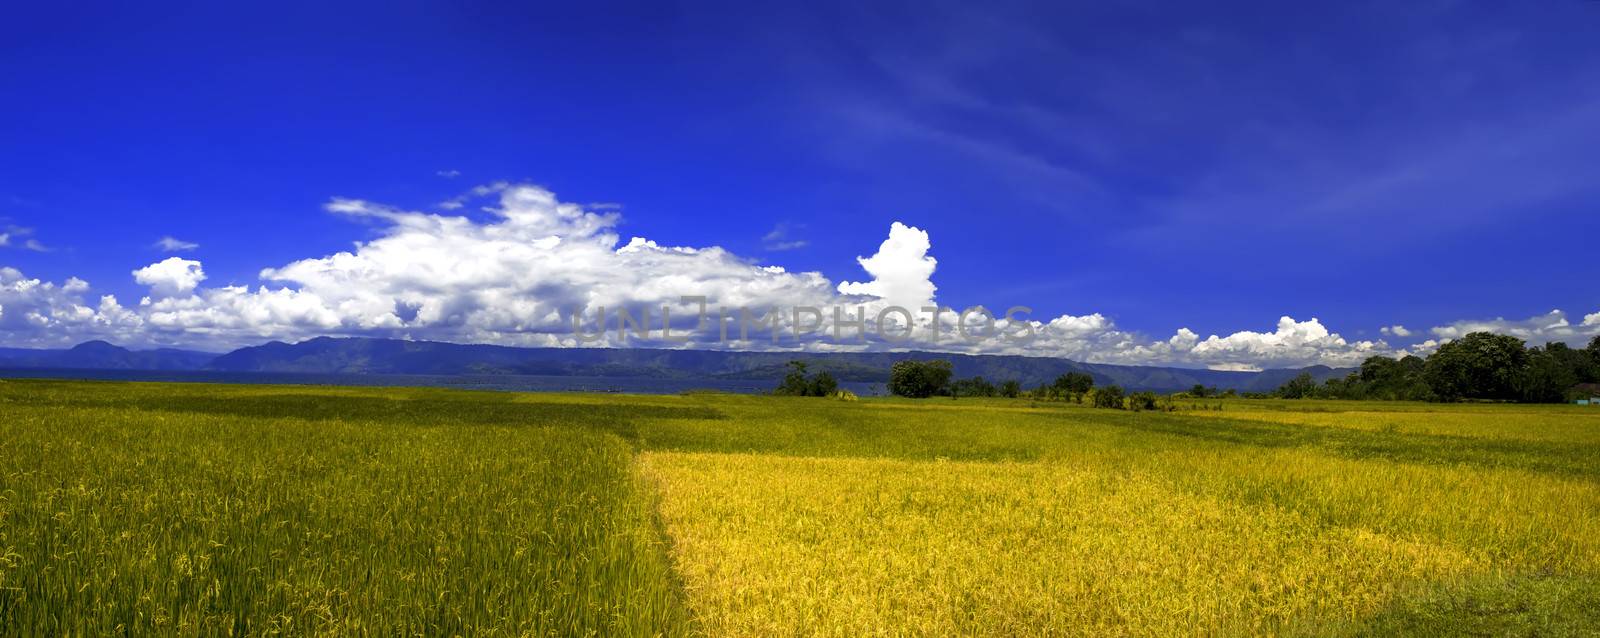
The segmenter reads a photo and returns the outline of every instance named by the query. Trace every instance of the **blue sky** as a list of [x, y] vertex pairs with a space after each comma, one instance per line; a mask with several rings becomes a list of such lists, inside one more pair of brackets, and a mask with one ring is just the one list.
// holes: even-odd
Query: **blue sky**
[[[1473, 321], [1542, 339], [1588, 337], [1585, 317], [1600, 310], [1600, 210], [1600, 2], [1539, 3], [988, 4], [866, 3], [771, 5], [586, 4], [582, 7], [450, 3], [14, 7], [0, 30], [0, 141], [1, 266], [63, 291], [73, 277], [84, 308], [108, 293], [132, 310], [151, 290], [129, 273], [175, 255], [152, 245], [165, 235], [199, 245], [176, 256], [203, 263], [204, 285], [173, 289], [213, 305], [204, 288], [262, 285], [261, 270], [329, 256], [395, 233], [394, 217], [329, 212], [334, 197], [491, 223], [497, 213], [437, 207], [477, 186], [502, 182], [543, 187], [564, 201], [620, 213], [619, 241], [641, 235], [663, 246], [720, 247], [741, 259], [840, 282], [866, 279], [856, 257], [875, 254], [895, 221], [927, 233], [940, 304], [1033, 307], [1035, 319], [1099, 317], [1117, 328], [1108, 342], [1164, 342], [1181, 327], [1201, 336], [1274, 331], [1282, 317], [1318, 321], [1348, 343], [1382, 340], [1385, 352], [1416, 347]], [[62, 313], [76, 302], [0, 300], [0, 345], [37, 345], [95, 335], [147, 345], [193, 342], [219, 347], [316, 331], [266, 328], [221, 334], [216, 326], [164, 324], [162, 331], [44, 325], [16, 318], [28, 303]], [[1246, 366], [1345, 360], [1314, 349], [1280, 356], [1251, 345], [1221, 361], [1149, 351], [1134, 357], [1101, 354], [1105, 344], [1053, 352], [1093, 359]], [[415, 327], [399, 336], [501, 339], [489, 333], [437, 333]], [[1554, 308], [1568, 325], [1546, 332]]]

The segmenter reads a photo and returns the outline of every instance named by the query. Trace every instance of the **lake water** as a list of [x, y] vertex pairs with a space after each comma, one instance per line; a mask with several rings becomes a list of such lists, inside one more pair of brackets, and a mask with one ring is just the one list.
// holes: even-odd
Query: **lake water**
[[[754, 394], [770, 392], [777, 384], [776, 380], [668, 379], [644, 377], [601, 377], [522, 375], [403, 375], [180, 371], [29, 369], [0, 369], [0, 378], [36, 378], [123, 381], [354, 386], [399, 387], [443, 387], [463, 389], [524, 392], [592, 392], [654, 394], [675, 394], [691, 390], [714, 390], [733, 393]], [[840, 382], [840, 387], [864, 396], [884, 394], [884, 384], [878, 383]]]

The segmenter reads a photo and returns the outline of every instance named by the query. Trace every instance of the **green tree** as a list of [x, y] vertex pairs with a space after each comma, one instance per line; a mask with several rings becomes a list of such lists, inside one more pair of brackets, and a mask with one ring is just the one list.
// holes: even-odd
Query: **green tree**
[[1442, 345], [1424, 364], [1424, 377], [1428, 385], [1441, 400], [1477, 399], [1510, 400], [1518, 398], [1518, 381], [1528, 357], [1524, 342], [1514, 337], [1483, 332], [1476, 332]]
[[944, 360], [917, 361], [913, 360], [904, 360], [893, 363], [888, 389], [892, 395], [914, 398], [924, 398], [948, 393], [948, 386], [953, 373], [951, 362]]
[[1565, 343], [1560, 341], [1551, 341], [1544, 346], [1544, 352], [1553, 357], [1572, 379], [1572, 384], [1583, 383], [1600, 382], [1600, 363], [1591, 357], [1587, 350], [1573, 349]]
[[970, 379], [963, 379], [952, 382], [950, 386], [950, 394], [954, 397], [991, 397], [997, 395], [997, 389], [980, 375]]
[[1312, 398], [1317, 390], [1317, 383], [1309, 372], [1302, 372], [1280, 387], [1275, 393], [1279, 398], [1294, 399]]
[[1057, 377], [1052, 385], [1052, 389], [1059, 395], [1068, 398], [1077, 403], [1082, 403], [1083, 396], [1094, 387], [1093, 377], [1087, 373], [1077, 372], [1070, 372]]
[[1146, 391], [1128, 395], [1128, 408], [1133, 411], [1156, 410], [1158, 405], [1158, 397], [1152, 392]]
[[1195, 398], [1206, 398], [1208, 395], [1208, 390], [1203, 384], [1195, 384], [1188, 392], [1189, 396]]
[[1022, 388], [1020, 382], [1014, 379], [1003, 381], [999, 389], [1000, 396], [1007, 398], [1018, 398], [1022, 393]]
[[807, 366], [803, 361], [793, 360], [787, 363], [788, 369], [783, 379], [773, 394], [785, 396], [806, 396], [810, 388], [810, 384], [807, 377]]
[[1517, 384], [1518, 399], [1523, 402], [1532, 403], [1561, 403], [1565, 401], [1567, 391], [1579, 382], [1576, 373], [1561, 351], [1566, 348], [1564, 343], [1558, 347], [1534, 348], [1528, 351], [1527, 361], [1517, 377]]
[[825, 371], [821, 371], [814, 376], [807, 385], [808, 389], [807, 396], [828, 397], [838, 390], [838, 383], [831, 373]]
[[1588, 354], [1591, 364], [1592, 377], [1586, 380], [1586, 382], [1600, 382], [1600, 335], [1593, 337], [1584, 351]]
[[1115, 385], [1110, 385], [1095, 391], [1093, 395], [1093, 406], [1097, 408], [1124, 409], [1124, 393], [1122, 387]]

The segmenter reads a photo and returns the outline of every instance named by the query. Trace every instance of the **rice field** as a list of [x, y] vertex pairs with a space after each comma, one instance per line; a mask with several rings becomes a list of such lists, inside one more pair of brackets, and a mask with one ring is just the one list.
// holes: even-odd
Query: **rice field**
[[1023, 400], [833, 400], [700, 394], [669, 396], [510, 394], [442, 390], [0, 381], [0, 635], [672, 635], [676, 636], [1037, 635], [1600, 635], [1600, 408], [1228, 400], [1219, 411], [1129, 413]]

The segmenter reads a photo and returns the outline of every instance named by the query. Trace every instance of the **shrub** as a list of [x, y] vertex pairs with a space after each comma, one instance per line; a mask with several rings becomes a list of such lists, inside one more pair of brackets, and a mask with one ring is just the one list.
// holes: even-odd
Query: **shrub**
[[1127, 397], [1128, 409], [1135, 411], [1152, 410], [1157, 410], [1157, 398], [1154, 393], [1146, 391], [1138, 393], [1131, 394]]
[[1097, 408], [1124, 409], [1124, 395], [1123, 390], [1120, 386], [1114, 385], [1098, 389], [1093, 392], [1093, 406]]
[[891, 394], [911, 398], [925, 398], [936, 395], [948, 394], [948, 387], [953, 371], [952, 363], [945, 360], [917, 361], [911, 360], [902, 360], [892, 365], [888, 389]]

